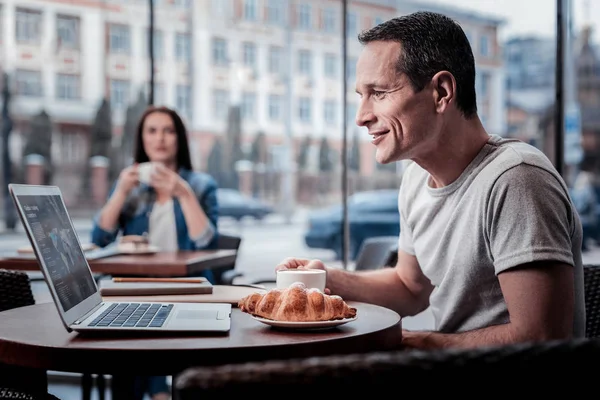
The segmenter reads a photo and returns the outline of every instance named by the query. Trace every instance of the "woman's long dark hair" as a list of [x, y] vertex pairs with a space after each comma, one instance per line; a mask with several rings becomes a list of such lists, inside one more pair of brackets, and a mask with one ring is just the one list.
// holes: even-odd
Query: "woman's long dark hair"
[[170, 116], [173, 122], [177, 138], [177, 144], [178, 148], [176, 157], [177, 167], [178, 169], [182, 167], [189, 170], [193, 170], [190, 154], [186, 127], [178, 113], [170, 108], [162, 106], [158, 107], [154, 106], [150, 106], [145, 110], [140, 119], [137, 128], [134, 155], [134, 161], [137, 163], [141, 163], [150, 161], [148, 156], [144, 148], [142, 136], [145, 119], [151, 114], [157, 112], [164, 113]]

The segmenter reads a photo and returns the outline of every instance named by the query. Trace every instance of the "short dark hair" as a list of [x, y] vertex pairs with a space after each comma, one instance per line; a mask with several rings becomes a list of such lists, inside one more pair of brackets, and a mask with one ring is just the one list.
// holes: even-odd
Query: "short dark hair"
[[391, 19], [380, 24], [359, 34], [358, 39], [362, 45], [376, 41], [393, 41], [401, 43], [403, 51], [399, 55], [397, 67], [398, 72], [406, 74], [416, 92], [421, 91], [439, 71], [449, 71], [455, 78], [457, 87], [456, 102], [458, 109], [462, 111], [467, 119], [477, 114], [477, 108], [475, 88], [475, 64], [472, 50], [468, 38], [458, 23], [446, 16], [438, 13], [421, 11]]
[[142, 133], [145, 120], [149, 115], [157, 112], [166, 114], [170, 116], [173, 122], [177, 138], [178, 149], [176, 158], [177, 168], [184, 168], [189, 170], [193, 170], [190, 154], [186, 128], [183, 121], [176, 111], [164, 106], [159, 107], [153, 106], [149, 106], [142, 115], [137, 126], [136, 139], [134, 154], [134, 161], [137, 163], [141, 163], [150, 161], [143, 145]]

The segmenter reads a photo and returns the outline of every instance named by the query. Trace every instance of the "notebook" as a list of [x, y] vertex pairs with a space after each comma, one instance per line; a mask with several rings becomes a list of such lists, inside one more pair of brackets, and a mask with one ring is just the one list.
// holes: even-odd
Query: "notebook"
[[115, 282], [109, 279], [99, 280], [100, 295], [105, 296], [114, 296], [119, 295], [123, 296], [136, 295], [169, 295], [192, 294], [211, 294], [213, 291], [213, 286], [208, 280], [198, 283], [155, 282]]
[[62, 194], [59, 188], [55, 186], [22, 185], [10, 184], [9, 191], [14, 202], [63, 324], [68, 331], [123, 331], [214, 332], [226, 332], [230, 331], [231, 303], [189, 303], [138, 301], [134, 300], [126, 302], [104, 302], [100, 293], [63, 200]]

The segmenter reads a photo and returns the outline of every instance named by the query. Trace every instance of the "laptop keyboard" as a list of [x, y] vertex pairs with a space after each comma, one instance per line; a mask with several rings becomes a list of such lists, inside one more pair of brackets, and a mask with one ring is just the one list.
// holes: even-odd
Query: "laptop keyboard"
[[155, 328], [163, 326], [168, 316], [173, 308], [173, 304], [126, 303], [113, 303], [105, 311], [91, 322], [88, 326], [107, 327], [128, 327], [143, 328], [150, 327]]

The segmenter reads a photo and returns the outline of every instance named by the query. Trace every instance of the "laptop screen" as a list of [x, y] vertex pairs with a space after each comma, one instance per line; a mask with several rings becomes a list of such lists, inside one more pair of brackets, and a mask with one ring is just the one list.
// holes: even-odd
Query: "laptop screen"
[[49, 279], [48, 283], [52, 285], [65, 312], [73, 308], [92, 295], [96, 293], [97, 289], [96, 285], [62, 200], [59, 195], [17, 195], [18, 201], [23, 209], [23, 213], [39, 251], [40, 262], [44, 263]]

